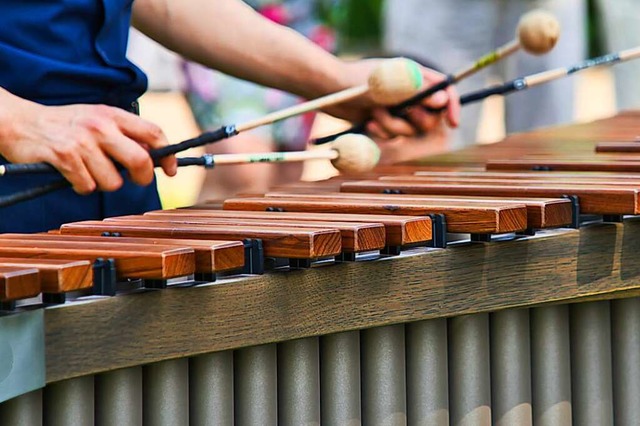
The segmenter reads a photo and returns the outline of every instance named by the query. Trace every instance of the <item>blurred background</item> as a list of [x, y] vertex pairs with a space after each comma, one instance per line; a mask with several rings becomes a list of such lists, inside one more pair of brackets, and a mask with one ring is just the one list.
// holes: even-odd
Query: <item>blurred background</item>
[[[175, 142], [195, 136], [202, 132], [202, 123], [194, 113], [194, 107], [188, 94], [184, 61], [171, 53], [160, 49], [153, 42], [138, 34], [132, 34], [129, 57], [148, 74], [150, 90], [141, 100], [141, 115], [161, 126], [170, 140]], [[273, 9], [274, 2], [257, 1], [251, 4], [263, 13], [268, 5], [269, 17], [276, 18], [299, 11], [300, 4], [313, 4], [313, 11], [305, 9], [304, 13], [312, 13], [321, 33], [323, 46], [345, 57], [389, 55], [385, 48], [385, 6], [384, 0], [320, 0], [315, 2], [305, 1], [282, 2], [291, 9]], [[574, 87], [572, 121], [582, 122], [612, 115], [617, 111], [613, 72], [607, 68], [595, 68], [570, 78]], [[202, 198], [201, 187], [211, 187], [205, 198], [225, 198], [231, 194], [222, 188], [225, 184], [222, 170], [216, 170], [209, 183], [205, 182], [205, 171], [199, 168], [192, 167], [180, 170], [179, 175], [171, 179], [158, 175], [161, 197], [165, 208], [191, 205]], [[471, 136], [466, 136], [465, 144], [477, 143], [486, 144], [498, 141], [506, 135], [505, 117], [507, 108], [502, 97], [491, 97], [480, 106], [479, 118]], [[586, 50], [584, 56], [594, 56], [605, 53], [605, 43], [600, 14], [594, 0], [585, 0], [584, 34]], [[305, 164], [304, 169], [289, 179], [318, 180], [335, 175], [335, 170], [324, 161]], [[339, 130], [346, 125], [330, 117], [318, 114], [313, 121], [310, 136], [318, 136]], [[250, 184], [265, 180], [251, 165], [240, 166], [247, 176], [247, 187], [234, 187], [232, 192], [258, 191], [264, 188]], [[444, 143], [437, 146], [425, 146], [414, 155], [419, 156], [462, 147], [451, 143]], [[500, 82], [500, 77], [488, 70], [481, 73], [484, 85]], [[218, 125], [234, 123], [233, 117], [215, 117]], [[184, 155], [201, 155], [203, 150], [185, 152]], [[402, 7], [404, 0], [395, 0], [392, 7]], [[510, 80], [521, 75], [509, 75]], [[456, 71], [446, 68], [444, 72]], [[561, 65], [572, 65], [571, 61]], [[217, 180], [222, 183], [216, 187]]]

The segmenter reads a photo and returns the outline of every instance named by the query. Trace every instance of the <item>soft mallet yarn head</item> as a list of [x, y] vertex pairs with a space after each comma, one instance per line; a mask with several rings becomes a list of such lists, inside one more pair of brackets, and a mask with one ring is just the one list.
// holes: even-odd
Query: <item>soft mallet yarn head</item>
[[364, 172], [371, 170], [377, 165], [380, 158], [380, 149], [373, 140], [366, 136], [361, 134], [347, 134], [338, 138], [330, 144], [332, 149], [338, 152], [338, 158], [332, 160], [332, 164], [341, 172], [349, 173]]
[[369, 78], [368, 83], [370, 95], [375, 102], [384, 105], [392, 105], [397, 104], [415, 95], [422, 86], [422, 73], [418, 64], [411, 60], [404, 58], [395, 58], [383, 61], [372, 73]]
[[560, 24], [554, 15], [546, 11], [537, 9], [527, 13], [521, 17], [517, 30], [517, 33], [520, 44], [525, 51], [536, 55], [540, 55], [548, 52], [553, 49], [560, 35]]

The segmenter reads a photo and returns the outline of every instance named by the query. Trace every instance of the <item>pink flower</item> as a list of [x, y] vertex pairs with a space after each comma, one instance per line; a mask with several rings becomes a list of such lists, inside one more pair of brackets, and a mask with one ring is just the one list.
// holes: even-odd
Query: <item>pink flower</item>
[[286, 25], [290, 22], [291, 18], [285, 6], [278, 4], [268, 4], [259, 9], [259, 12], [265, 17], [270, 20], [274, 22], [282, 25]]
[[328, 51], [335, 51], [336, 47], [336, 37], [335, 32], [331, 29], [325, 26], [321, 25], [317, 25], [312, 30], [309, 35], [309, 39], [324, 49]]

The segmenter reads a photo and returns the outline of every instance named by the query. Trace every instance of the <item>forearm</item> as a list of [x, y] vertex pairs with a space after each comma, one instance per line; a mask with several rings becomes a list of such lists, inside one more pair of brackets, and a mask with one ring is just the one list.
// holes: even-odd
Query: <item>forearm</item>
[[[360, 61], [346, 63], [328, 53], [293, 31], [268, 21], [239, 0], [135, 0], [133, 8], [133, 22], [136, 27], [165, 46], [195, 61], [238, 77], [294, 93], [307, 98], [314, 98], [365, 83], [379, 61]], [[361, 96], [349, 102], [326, 108], [325, 112], [353, 121], [361, 121], [370, 117], [378, 106], [371, 96]], [[417, 127], [404, 123], [400, 129], [400, 119], [395, 119], [394, 126], [388, 113], [375, 119], [388, 129], [379, 133], [380, 137], [415, 133], [416, 127], [422, 132], [434, 127], [440, 121], [419, 115]], [[448, 123], [456, 125], [460, 106], [451, 88], [442, 100], [435, 103], [443, 106], [453, 99], [446, 112]], [[431, 70], [423, 69], [424, 78], [436, 76]]]
[[179, 2], [167, 0], [135, 0], [134, 5], [134, 25], [142, 31], [162, 44], [190, 59], [229, 74], [265, 85], [282, 89], [308, 98], [312, 98], [346, 88], [352, 84], [342, 62], [293, 31], [264, 19], [245, 4], [236, 0], [187, 0]]

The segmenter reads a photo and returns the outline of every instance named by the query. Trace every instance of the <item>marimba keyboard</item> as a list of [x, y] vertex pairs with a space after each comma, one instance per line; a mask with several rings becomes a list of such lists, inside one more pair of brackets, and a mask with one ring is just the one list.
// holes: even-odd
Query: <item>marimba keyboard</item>
[[[47, 340], [47, 387], [0, 404], [0, 418], [12, 424], [368, 424], [638, 424], [640, 420], [640, 301], [638, 295], [640, 221], [627, 216], [639, 214], [640, 173], [478, 172], [472, 167], [491, 158], [491, 152], [547, 156], [555, 150], [571, 164], [569, 153], [596, 159], [595, 144], [602, 140], [634, 140], [640, 130], [640, 116], [628, 113], [606, 121], [516, 135], [499, 144], [431, 159], [437, 170], [423, 164], [359, 176], [226, 200], [222, 210], [209, 205], [64, 225], [56, 233], [0, 236], [0, 301], [19, 303], [11, 315], [20, 315], [27, 297], [75, 292], [71, 300], [45, 312]], [[90, 269], [98, 259], [113, 259], [115, 282], [139, 280], [136, 292], [81, 303], [83, 293], [99, 287], [91, 279]], [[467, 234], [443, 250], [442, 233]], [[268, 271], [259, 276], [254, 256]], [[218, 278], [215, 283], [198, 281], [198, 277]]]

